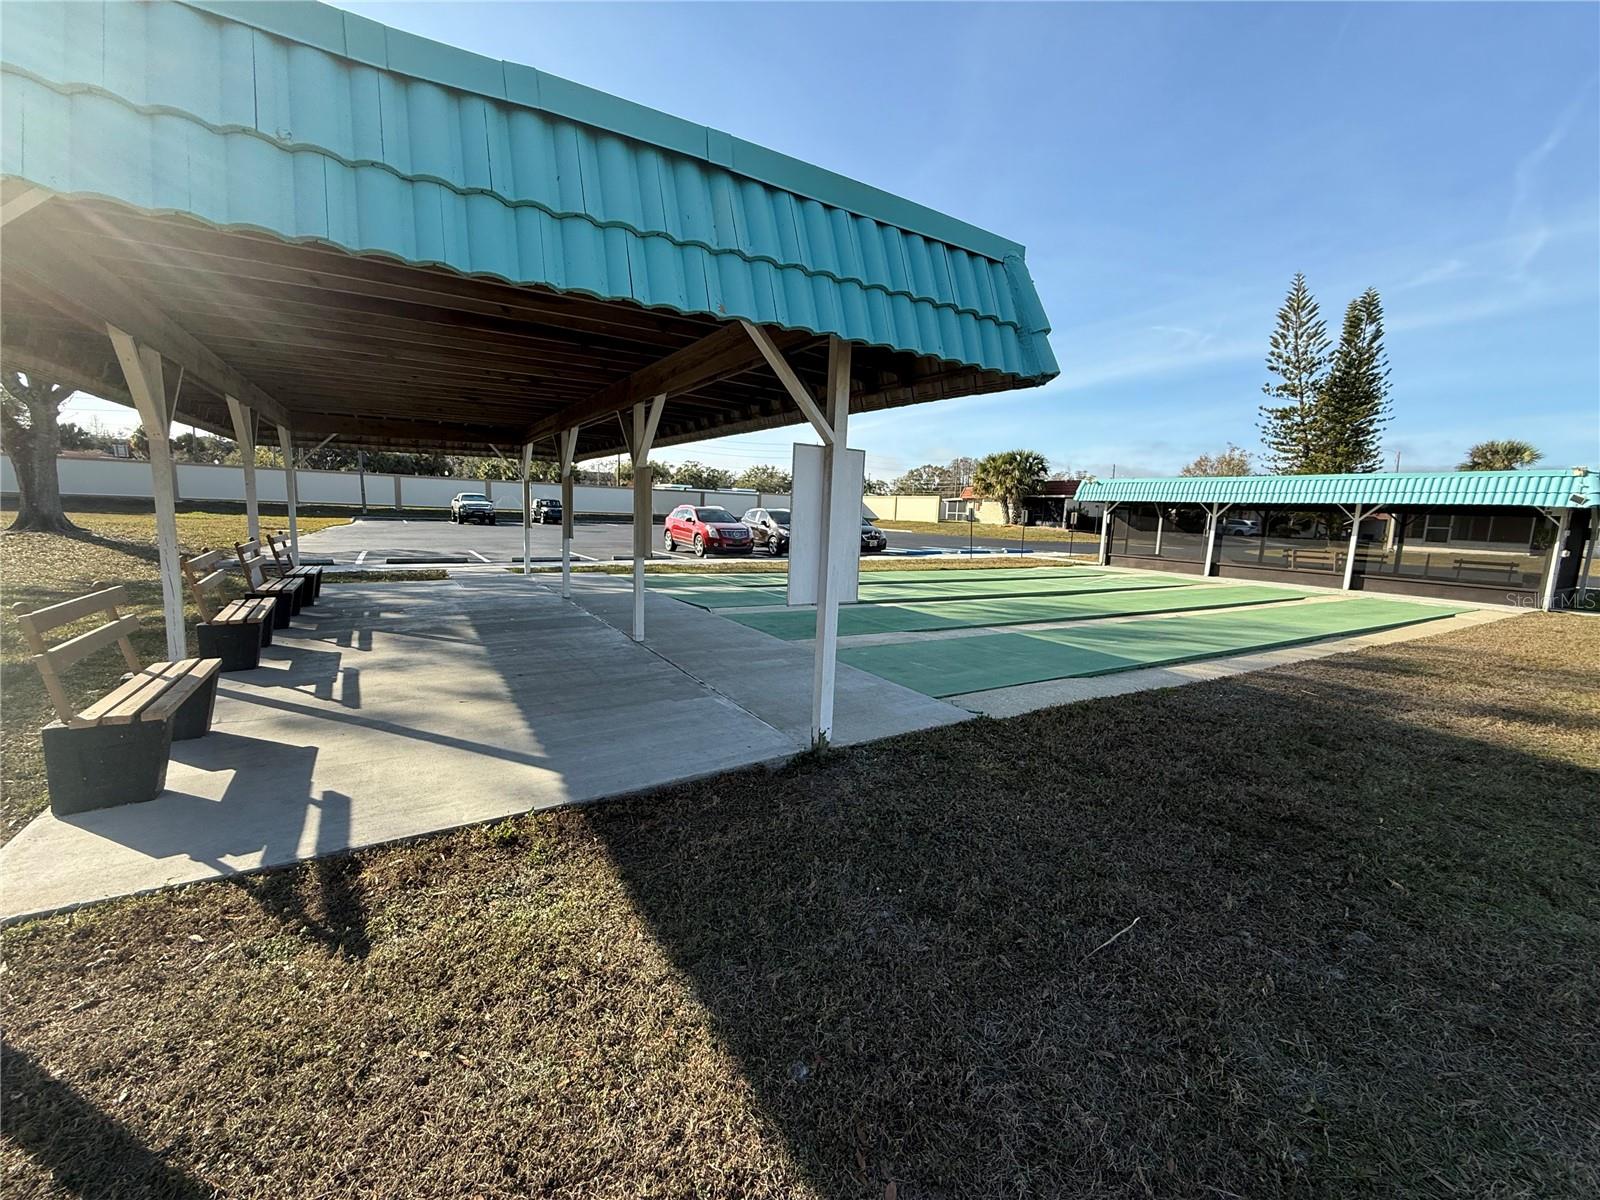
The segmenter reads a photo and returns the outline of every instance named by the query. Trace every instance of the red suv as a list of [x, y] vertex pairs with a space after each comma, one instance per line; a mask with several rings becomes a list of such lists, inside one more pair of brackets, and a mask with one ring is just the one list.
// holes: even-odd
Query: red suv
[[663, 547], [670, 552], [681, 546], [692, 547], [695, 554], [702, 557], [709, 553], [750, 554], [753, 543], [750, 529], [724, 508], [683, 505], [670, 512], [664, 521]]

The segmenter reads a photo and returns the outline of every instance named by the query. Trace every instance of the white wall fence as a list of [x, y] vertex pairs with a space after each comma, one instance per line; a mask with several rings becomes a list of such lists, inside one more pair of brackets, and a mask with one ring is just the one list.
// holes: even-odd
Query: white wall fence
[[[451, 497], [466, 490], [488, 494], [500, 511], [521, 515], [521, 481], [481, 481], [469, 479], [366, 473], [365, 492], [368, 511], [375, 514], [406, 508], [448, 509]], [[62, 496], [125, 499], [153, 499], [153, 479], [148, 461], [63, 457], [56, 462]], [[177, 464], [178, 500], [190, 502], [221, 501], [244, 503], [243, 468], [208, 464]], [[789, 507], [789, 497], [783, 494], [656, 488], [652, 496], [655, 515], [662, 516], [680, 504], [721, 505], [737, 516], [754, 507]], [[360, 507], [362, 478], [356, 472], [296, 469], [299, 504]], [[576, 514], [632, 516], [631, 487], [574, 486], [574, 510]], [[257, 497], [264, 503], [286, 503], [284, 473], [280, 468], [256, 468]], [[0, 493], [16, 495], [18, 482], [9, 456], [0, 454]], [[535, 482], [532, 486], [534, 498], [560, 498], [560, 484]]]

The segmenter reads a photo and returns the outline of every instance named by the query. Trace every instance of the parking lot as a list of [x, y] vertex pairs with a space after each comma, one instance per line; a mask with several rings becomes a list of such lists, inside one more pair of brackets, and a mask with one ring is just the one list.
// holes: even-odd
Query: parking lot
[[[498, 525], [455, 525], [445, 518], [356, 517], [349, 525], [335, 526], [301, 538], [302, 553], [307, 560], [341, 565], [514, 563], [522, 560], [522, 528], [515, 514], [502, 514]], [[632, 556], [632, 526], [630, 521], [580, 520], [575, 524], [573, 550], [576, 561], [605, 561]], [[887, 530], [890, 554], [919, 555], [967, 549], [966, 535], [938, 535]], [[532, 556], [535, 561], [559, 561], [561, 546], [560, 525], [533, 525]], [[972, 542], [974, 549], [993, 552], [1016, 548], [1015, 541], [976, 537]], [[694, 561], [694, 554], [684, 551], [669, 553], [662, 549], [659, 525], [651, 537], [657, 557]]]

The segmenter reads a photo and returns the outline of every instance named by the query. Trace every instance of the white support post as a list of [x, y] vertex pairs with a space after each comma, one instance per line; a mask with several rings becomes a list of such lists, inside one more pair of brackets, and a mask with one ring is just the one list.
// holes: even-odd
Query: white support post
[[1569, 527], [1571, 509], [1562, 509], [1557, 524], [1555, 539], [1550, 549], [1548, 569], [1544, 585], [1541, 608], [1545, 611], [1552, 611], [1555, 607], [1555, 600], [1558, 578], [1563, 557], [1563, 550]]
[[1164, 526], [1164, 511], [1158, 505], [1158, 519], [1155, 537], [1154, 555], [1158, 558], [1161, 554]]
[[1109, 565], [1110, 557], [1110, 529], [1113, 512], [1117, 506], [1115, 502], [1110, 502], [1103, 505], [1101, 520], [1101, 525], [1098, 562], [1101, 566]]
[[[834, 534], [842, 521], [860, 524], [862, 497], [852, 494], [851, 473], [843, 469], [838, 457], [847, 446], [850, 389], [851, 344], [830, 336], [824, 423], [832, 435], [823, 446], [823, 476], [824, 502], [821, 509], [812, 717], [812, 746], [823, 749], [832, 739], [836, 675], [840, 582], [846, 566], [839, 558], [847, 542]], [[855, 539], [849, 539], [852, 552], [860, 553]]]
[[645, 562], [651, 557], [653, 538], [653, 490], [648, 464], [649, 451], [659, 424], [666, 399], [665, 394], [655, 396], [648, 405], [642, 402], [634, 405], [632, 412], [632, 433], [629, 439], [633, 465], [633, 612], [632, 635], [635, 641], [644, 641]]
[[1363, 516], [1362, 505], [1354, 505], [1350, 515], [1352, 524], [1343, 576], [1342, 588], [1347, 591], [1352, 590], [1353, 584], [1355, 562], [1358, 546], [1359, 527]]
[[561, 552], [561, 588], [563, 597], [571, 597], [571, 559], [574, 524], [574, 462], [577, 444], [578, 428], [563, 431], [559, 436], [562, 519]]
[[526, 578], [531, 580], [532, 521], [531, 516], [532, 499], [531, 478], [532, 444], [526, 443], [522, 446], [521, 461], [523, 556], [523, 571]]
[[1218, 523], [1221, 513], [1231, 507], [1230, 505], [1213, 505], [1208, 508], [1208, 518], [1205, 556], [1202, 569], [1202, 577], [1208, 577], [1212, 575], [1215, 562], [1215, 549]]
[[1576, 608], [1580, 611], [1586, 610], [1589, 591], [1588, 581], [1594, 566], [1594, 560], [1597, 541], [1600, 541], [1600, 511], [1590, 510], [1587, 539], [1580, 566], [1580, 571], [1577, 582]]
[[255, 469], [255, 436], [254, 429], [255, 417], [253, 411], [231, 396], [227, 396], [226, 400], [235, 434], [235, 439], [240, 451], [247, 522], [247, 537], [251, 540], [260, 540], [259, 502]]
[[187, 656], [183, 593], [175, 508], [176, 482], [169, 437], [170, 423], [161, 355], [117, 327], [106, 326], [132, 397], [147, 434], [154, 493], [159, 567], [168, 661], [179, 661]]
[[295, 566], [300, 566], [297, 517], [297, 482], [291, 431], [288, 426], [280, 425], [278, 431], [285, 472], [285, 486], [291, 563]]

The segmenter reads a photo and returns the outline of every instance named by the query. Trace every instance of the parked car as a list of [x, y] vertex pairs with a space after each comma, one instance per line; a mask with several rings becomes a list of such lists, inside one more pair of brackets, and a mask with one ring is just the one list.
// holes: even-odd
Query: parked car
[[886, 535], [863, 516], [861, 523], [861, 540], [860, 547], [862, 553], [876, 553], [883, 552], [887, 546]]
[[1219, 527], [1219, 532], [1224, 536], [1240, 536], [1251, 537], [1260, 536], [1261, 530], [1259, 523], [1255, 519], [1233, 518], [1222, 518]]
[[663, 546], [669, 552], [681, 546], [691, 547], [696, 555], [702, 557], [709, 553], [750, 554], [753, 546], [752, 530], [722, 507], [682, 505], [672, 510], [664, 521]]
[[743, 515], [742, 522], [751, 529], [754, 548], [765, 549], [771, 557], [787, 554], [790, 537], [790, 509], [751, 509]]
[[531, 511], [530, 522], [541, 524], [558, 523], [562, 522], [563, 512], [562, 503], [559, 499], [549, 498], [540, 498], [534, 500]]
[[469, 522], [492, 525], [496, 524], [496, 509], [494, 504], [484, 493], [457, 493], [450, 502], [450, 520], [455, 523], [464, 524]]

